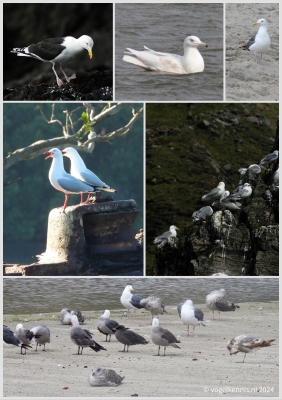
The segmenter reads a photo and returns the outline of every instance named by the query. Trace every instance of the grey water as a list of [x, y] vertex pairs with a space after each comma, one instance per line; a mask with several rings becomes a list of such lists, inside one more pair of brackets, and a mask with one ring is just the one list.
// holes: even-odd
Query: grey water
[[[115, 95], [115, 100], [168, 101], [202, 101], [223, 100], [223, 4], [194, 3], [164, 4], [132, 4], [115, 4]], [[185, 38], [191, 35], [197, 36], [204, 42], [208, 44], [209, 48], [203, 47], [199, 48], [205, 63], [205, 69], [203, 73], [183, 75], [165, 74], [147, 71], [123, 61], [122, 58], [127, 47], [142, 51], [144, 45], [156, 51], [183, 55], [183, 43]]]
[[227, 300], [238, 303], [251, 302], [262, 302], [279, 301], [279, 278], [273, 278], [91, 278], [3, 278], [3, 315], [52, 313], [59, 312], [63, 308], [78, 309], [82, 311], [90, 311], [119, 310], [124, 309], [120, 302], [120, 297], [126, 285], [132, 285], [134, 289], [133, 293], [145, 297], [153, 294], [162, 298], [167, 306], [175, 306], [185, 299], [191, 298], [195, 305], [204, 303], [206, 295], [212, 291], [222, 288], [226, 289], [226, 296]]

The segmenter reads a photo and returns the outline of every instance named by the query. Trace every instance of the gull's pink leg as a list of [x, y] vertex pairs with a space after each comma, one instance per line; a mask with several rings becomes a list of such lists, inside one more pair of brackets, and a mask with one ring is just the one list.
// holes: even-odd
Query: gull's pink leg
[[67, 77], [67, 76], [64, 71], [62, 67], [62, 64], [60, 64], [60, 68], [65, 77], [68, 83], [69, 82], [70, 82], [71, 79], [76, 79], [76, 74], [74, 73], [71, 77]]
[[55, 65], [54, 63], [52, 67], [54, 74], [55, 74], [58, 86], [60, 86], [64, 84], [65, 83], [61, 80], [59, 78], [55, 70]]
[[64, 213], [66, 207], [67, 207], [69, 196], [69, 194], [65, 194], [65, 202], [64, 203], [62, 212]]

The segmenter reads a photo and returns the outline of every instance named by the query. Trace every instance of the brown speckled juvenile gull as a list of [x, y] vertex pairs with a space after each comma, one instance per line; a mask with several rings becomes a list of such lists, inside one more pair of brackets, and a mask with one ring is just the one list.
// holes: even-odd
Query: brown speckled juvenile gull
[[140, 301], [140, 305], [148, 311], [150, 311], [150, 312], [152, 316], [152, 321], [154, 315], [158, 316], [160, 313], [161, 315], [165, 312], [166, 313], [165, 309], [165, 305], [161, 298], [154, 296], [150, 296], [141, 300]]
[[[242, 362], [244, 362], [247, 353], [253, 352], [262, 347], [266, 347], [271, 346], [271, 342], [272, 342], [276, 339], [268, 340], [263, 340], [250, 335], [243, 334], [236, 337], [228, 341], [227, 346], [228, 351], [229, 349], [230, 355], [232, 355], [241, 352], [245, 353], [244, 358]], [[232, 352], [233, 348], [234, 349], [236, 350]]]
[[89, 376], [88, 381], [91, 386], [117, 386], [121, 384], [124, 378], [117, 374], [114, 370], [108, 369], [102, 369], [102, 368], [98, 366], [93, 366], [92, 371]]

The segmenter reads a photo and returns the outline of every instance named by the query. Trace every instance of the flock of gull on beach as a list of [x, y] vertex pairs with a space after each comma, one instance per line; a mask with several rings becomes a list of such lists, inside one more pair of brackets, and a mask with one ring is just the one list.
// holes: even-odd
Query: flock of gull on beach
[[[232, 194], [227, 190], [225, 190], [225, 182], [220, 182], [217, 187], [213, 189], [202, 197], [202, 201], [206, 202], [210, 202], [212, 206], [219, 204], [222, 210], [227, 210], [236, 211], [241, 209], [242, 205], [253, 193], [252, 185], [247, 182], [237, 188]], [[267, 155], [261, 160], [259, 164], [253, 164], [246, 168], [240, 168], [239, 172], [241, 176], [249, 176], [250, 173], [253, 176], [260, 174], [267, 164], [270, 169], [278, 159], [280, 151], [276, 150], [275, 151]], [[176, 247], [175, 239], [177, 235], [178, 228], [174, 225], [171, 225], [168, 231], [159, 236], [154, 239], [153, 243], [157, 245], [157, 247], [161, 249], [168, 243], [171, 247]], [[212, 216], [214, 211], [211, 206], [205, 206], [194, 212], [192, 216], [194, 223], [205, 222], [208, 217]], [[279, 163], [277, 168], [273, 173], [271, 186], [276, 190], [279, 190]]]
[[[164, 347], [163, 355], [166, 356], [166, 348], [170, 346], [180, 349], [180, 341], [175, 337], [173, 333], [159, 325], [159, 315], [166, 313], [164, 302], [159, 297], [152, 295], [146, 298], [133, 294], [132, 295], [133, 287], [127, 284], [120, 298], [120, 302], [127, 310], [127, 319], [130, 315], [130, 310], [133, 310], [135, 315], [136, 310], [145, 309], [151, 313], [151, 339], [154, 344], [158, 346], [158, 351], [157, 356], [160, 356], [160, 348]], [[37, 342], [35, 352], [38, 346], [44, 345], [43, 352], [45, 348], [46, 343], [50, 343], [50, 329], [44, 325], [38, 325], [31, 329], [24, 329], [23, 325], [19, 323], [14, 334], [7, 326], [3, 325], [3, 344], [10, 347], [17, 346], [21, 348], [21, 354], [25, 355], [27, 349], [30, 349], [33, 341]], [[116, 321], [110, 318], [110, 310], [106, 310], [98, 319], [97, 324], [97, 328], [99, 332], [106, 336], [105, 342], [110, 343], [111, 339], [111, 335], [115, 335], [117, 341], [124, 345], [122, 352], [128, 352], [130, 346], [137, 345], [145, 345], [149, 343], [147, 339]], [[70, 332], [70, 339], [74, 344], [78, 346], [78, 355], [82, 355], [84, 347], [88, 347], [97, 352], [107, 349], [95, 341], [91, 332], [79, 326], [84, 322], [84, 317], [80, 311], [69, 310], [65, 308], [61, 310], [60, 319], [61, 323], [65, 325], [71, 325]], [[233, 338], [227, 342], [227, 347], [231, 355], [243, 352], [244, 356], [243, 363], [247, 354], [261, 347], [269, 347], [274, 340], [265, 340], [249, 335], [244, 334]], [[187, 336], [194, 336], [195, 326], [200, 325], [205, 326], [204, 315], [202, 311], [193, 305], [193, 301], [188, 299], [178, 303], [177, 310], [180, 318], [184, 325], [187, 325]], [[119, 375], [114, 371], [109, 369], [103, 369], [98, 366], [94, 366], [88, 379], [90, 386], [116, 386], [120, 384], [124, 378]], [[212, 311], [214, 320], [214, 311], [218, 312], [218, 319], [220, 319], [220, 312], [226, 312], [235, 311], [239, 306], [225, 299], [225, 289], [211, 291], [206, 297], [206, 306]], [[193, 328], [193, 333], [189, 330], [191, 325]]]

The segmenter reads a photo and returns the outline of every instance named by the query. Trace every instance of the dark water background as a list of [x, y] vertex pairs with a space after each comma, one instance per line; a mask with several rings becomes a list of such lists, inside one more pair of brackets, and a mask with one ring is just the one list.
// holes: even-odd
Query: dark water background
[[152, 294], [161, 297], [167, 306], [175, 306], [184, 299], [191, 298], [195, 304], [204, 304], [205, 296], [213, 290], [225, 288], [227, 299], [234, 302], [261, 302], [278, 301], [279, 291], [279, 278], [126, 278], [28, 278], [3, 278], [3, 306], [4, 314], [30, 314], [59, 312], [64, 307], [86, 311], [102, 311], [107, 308], [111, 310], [124, 309], [119, 300], [124, 288], [128, 283], [134, 287], [134, 293], [146, 297]]
[[[182, 4], [151, 4], [115, 4], [116, 26], [115, 63], [115, 100], [167, 101], [184, 100], [200, 101], [205, 100], [223, 100], [223, 4]], [[127, 47], [142, 51], [144, 44], [153, 50], [183, 55], [183, 44], [185, 37], [192, 35], [197, 36], [204, 42], [208, 44], [209, 48], [199, 48], [205, 63], [205, 69], [203, 73], [183, 75], [163, 74], [146, 71], [121, 60]]]

